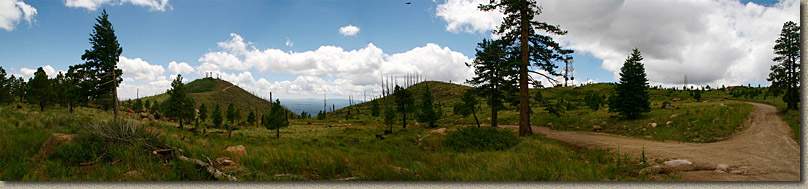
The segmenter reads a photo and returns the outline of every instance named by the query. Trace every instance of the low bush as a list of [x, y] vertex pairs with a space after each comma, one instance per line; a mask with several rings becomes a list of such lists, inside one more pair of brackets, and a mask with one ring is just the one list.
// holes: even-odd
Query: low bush
[[494, 127], [464, 127], [466, 128], [461, 128], [456, 131], [449, 134], [444, 141], [444, 146], [453, 150], [461, 152], [470, 151], [495, 151], [507, 149], [519, 143], [519, 138], [515, 135], [513, 131]]
[[107, 142], [105, 139], [92, 135], [78, 135], [74, 140], [65, 144], [57, 149], [54, 153], [54, 157], [65, 161], [73, 164], [77, 164], [90, 162], [94, 161], [102, 156], [106, 150]]

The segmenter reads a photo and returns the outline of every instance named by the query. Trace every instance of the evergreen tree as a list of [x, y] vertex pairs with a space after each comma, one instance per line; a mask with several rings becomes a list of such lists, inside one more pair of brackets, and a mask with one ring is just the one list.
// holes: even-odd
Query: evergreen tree
[[117, 92], [118, 84], [121, 80], [122, 71], [117, 66], [122, 50], [113, 29], [112, 25], [108, 19], [108, 15], [104, 9], [100, 16], [96, 19], [97, 23], [93, 27], [93, 32], [90, 39], [92, 46], [91, 50], [85, 50], [85, 53], [80, 58], [86, 62], [84, 64], [76, 65], [75, 67], [71, 66], [71, 69], [76, 69], [85, 72], [82, 77], [85, 82], [83, 86], [92, 99], [107, 97], [111, 91], [111, 98], [114, 115], [116, 120], [119, 112], [118, 105], [118, 96]]
[[776, 96], [784, 94], [782, 98], [787, 105], [787, 110], [795, 110], [799, 109], [798, 104], [800, 100], [799, 90], [800, 74], [800, 27], [796, 23], [789, 21], [784, 24], [779, 37], [773, 49], [776, 56], [773, 60], [776, 64], [771, 66], [771, 72], [766, 80], [772, 82], [769, 90]]
[[319, 111], [317, 115], [317, 119], [320, 120], [324, 120], [325, 118], [325, 113], [322, 112], [324, 111]]
[[193, 119], [195, 112], [195, 104], [192, 98], [187, 95], [187, 90], [185, 86], [182, 82], [182, 75], [178, 75], [171, 84], [172, 88], [168, 92], [169, 98], [166, 102], [166, 110], [165, 114], [167, 117], [171, 117], [175, 118], [179, 120], [179, 127], [183, 128], [184, 120], [188, 120]]
[[384, 117], [384, 124], [388, 126], [389, 128], [390, 133], [392, 133], [393, 129], [393, 126], [396, 113], [393, 108], [388, 106], [388, 107], [385, 108]]
[[698, 102], [700, 102], [702, 98], [701, 92], [702, 94], [701, 90], [695, 90], [694, 95], [694, 99]]
[[221, 110], [219, 105], [217, 104], [216, 104], [213, 111], [211, 116], [213, 123], [217, 128], [222, 126], [223, 119]]
[[[544, 33], [558, 35], [565, 35], [567, 32], [560, 29], [559, 27], [535, 20], [534, 18], [541, 13], [541, 8], [537, 6], [535, 0], [506, 0], [492, 1], [487, 5], [481, 5], [477, 7], [483, 11], [501, 11], [505, 16], [502, 23], [493, 33], [502, 35], [502, 40], [506, 41], [508, 45], [514, 45], [513, 52], [519, 52], [518, 57], [522, 60], [516, 63], [518, 65], [519, 93], [519, 136], [531, 136], [533, 133], [530, 125], [528, 84], [530, 83], [529, 79], [528, 70], [528, 66], [535, 66], [551, 75], [555, 76], [559, 75], [553, 70], [557, 67], [553, 62], [567, 60], [571, 59], [572, 50], [562, 49], [559, 44], [552, 40], [554, 38], [541, 34]], [[550, 75], [542, 75], [549, 79]]]
[[208, 111], [206, 105], [204, 103], [200, 106], [199, 111], [199, 117], [202, 121], [203, 122], [205, 121], [208, 116]]
[[507, 41], [501, 40], [488, 40], [484, 39], [478, 46], [476, 50], [476, 57], [472, 63], [467, 65], [475, 68], [475, 77], [466, 81], [475, 87], [474, 91], [478, 94], [487, 98], [487, 102], [491, 110], [491, 126], [495, 128], [498, 124], [498, 111], [505, 108], [503, 104], [503, 98], [506, 98], [507, 94], [515, 94], [518, 90], [517, 80], [518, 76], [517, 72], [516, 58], [513, 54], [509, 54]]
[[152, 106], [150, 101], [148, 100], [147, 99], [144, 103], [144, 111], [146, 111], [146, 109], [151, 109]]
[[428, 123], [428, 127], [432, 128], [435, 127], [434, 123], [439, 119], [439, 115], [437, 113], [435, 109], [435, 105], [433, 102], [433, 98], [432, 93], [429, 88], [429, 85], [427, 84], [421, 98], [421, 102], [419, 105], [420, 110], [417, 116], [418, 121]]
[[227, 109], [226, 116], [227, 120], [232, 124], [233, 124], [236, 118], [235, 117], [236, 111], [235, 113], [234, 105], [231, 103], [230, 102]]
[[270, 114], [266, 120], [267, 120], [264, 125], [264, 127], [270, 130], [276, 129], [276, 139], [279, 139], [280, 135], [278, 130], [282, 127], [285, 127], [289, 125], [289, 123], [286, 119], [286, 113], [282, 108], [278, 99], [276, 99], [276, 102], [272, 104], [270, 111]]
[[563, 114], [565, 109], [564, 110], [563, 104], [564, 100], [562, 99], [557, 99], [555, 104], [546, 103], [542, 104], [547, 112], [556, 116], [559, 117]]
[[143, 103], [141, 99], [136, 99], [132, 109], [136, 112], [141, 112], [143, 108]]
[[408, 112], [412, 111], [413, 97], [412, 99], [411, 93], [409, 90], [405, 89], [404, 88], [397, 85], [396, 85], [394, 89], [394, 93], [393, 94], [395, 98], [395, 102], [397, 105], [397, 112], [398, 110], [402, 114], [403, 128], [406, 128], [407, 124], [406, 125], [407, 119], [407, 112]]
[[380, 108], [377, 100], [373, 100], [372, 102], [371, 100], [371, 115], [374, 117], [378, 117], [380, 114]]
[[475, 111], [475, 107], [479, 103], [475, 96], [473, 91], [471, 90], [466, 90], [461, 97], [461, 101], [455, 104], [454, 106], [454, 110], [455, 114], [461, 115], [466, 118], [469, 114], [473, 115], [477, 127], [481, 127]]
[[237, 125], [239, 123], [241, 118], [241, 114], [240, 109], [235, 109], [234, 116], [234, 118]]
[[635, 48], [630, 56], [626, 60], [621, 68], [620, 81], [616, 86], [616, 96], [613, 96], [614, 100], [610, 102], [610, 111], [617, 112], [625, 118], [631, 119], [635, 119], [639, 117], [641, 113], [650, 112], [650, 98], [648, 92], [649, 88], [644, 66], [641, 62], [643, 59], [639, 50]]
[[21, 103], [26, 95], [28, 83], [22, 77], [18, 77], [15, 83], [15, 87], [16, 86], [14, 90], [16, 91], [14, 95], [16, 95], [20, 100]]
[[8, 103], [10, 104], [13, 100], [11, 93], [13, 85], [13, 81], [14, 79], [12, 75], [11, 79], [7, 79], [7, 74], [5, 70], [0, 65], [0, 103]]
[[253, 124], [256, 120], [255, 115], [253, 111], [250, 111], [246, 119], [246, 120], [250, 125], [254, 125]]
[[600, 95], [598, 95], [595, 93], [590, 93], [586, 95], [584, 100], [586, 104], [590, 109], [594, 111], [598, 111], [599, 109], [601, 104], [603, 104], [603, 100]]
[[48, 104], [50, 99], [53, 95], [50, 82], [47, 75], [44, 71], [40, 66], [34, 74], [34, 78], [30, 80], [28, 91], [29, 102], [39, 104], [41, 111], [44, 111], [44, 107]]

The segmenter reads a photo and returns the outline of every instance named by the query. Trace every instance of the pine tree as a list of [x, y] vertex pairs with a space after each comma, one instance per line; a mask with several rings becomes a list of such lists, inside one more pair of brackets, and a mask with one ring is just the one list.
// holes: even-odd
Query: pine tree
[[208, 112], [206, 105], [204, 103], [200, 106], [199, 111], [199, 117], [202, 121], [203, 123], [206, 120]]
[[255, 113], [252, 111], [250, 111], [246, 119], [247, 122], [251, 125], [256, 121], [255, 118]]
[[2, 67], [1, 65], [0, 68], [0, 103], [8, 103], [10, 104], [13, 100], [11, 93], [13, 85], [13, 81], [14, 79], [12, 75], [11, 79], [6, 78], [7, 73], [6, 72]]
[[371, 115], [375, 117], [378, 117], [380, 114], [380, 108], [377, 100], [373, 100], [372, 102], [371, 100]]
[[455, 104], [454, 106], [454, 110], [455, 114], [461, 115], [466, 118], [469, 114], [473, 115], [477, 127], [481, 127], [475, 111], [475, 107], [479, 103], [475, 96], [474, 92], [471, 90], [466, 90], [461, 97], [461, 101]]
[[217, 128], [222, 126], [223, 119], [221, 110], [219, 105], [217, 104], [216, 104], [213, 111], [211, 116], [213, 123]]
[[226, 117], [228, 121], [232, 124], [233, 124], [235, 120], [235, 116], [236, 112], [235, 113], [234, 105], [231, 103], [229, 103], [226, 113]]
[[696, 102], [700, 102], [702, 98], [701, 92], [702, 94], [701, 90], [696, 90], [694, 93], [694, 100], [695, 98]]
[[800, 76], [800, 33], [799, 35], [800, 27], [796, 23], [789, 21], [784, 24], [779, 37], [776, 41], [775, 47], [773, 47], [776, 57], [771, 60], [778, 63], [770, 67], [771, 72], [766, 80], [772, 82], [769, 91], [776, 96], [784, 94], [782, 98], [787, 105], [787, 110], [795, 110], [799, 109], [798, 103], [800, 102], [799, 88]]
[[[533, 135], [530, 123], [529, 106], [530, 100], [528, 92], [529, 77], [528, 72], [528, 66], [535, 66], [551, 75], [555, 76], [559, 75], [553, 69], [557, 67], [553, 62], [568, 60], [572, 58], [567, 55], [573, 53], [573, 50], [562, 49], [559, 44], [554, 41], [552, 37], [540, 34], [545, 33], [556, 35], [565, 35], [566, 31], [561, 30], [558, 26], [554, 26], [543, 22], [536, 21], [534, 18], [541, 13], [541, 8], [537, 6], [535, 0], [506, 0], [492, 1], [487, 5], [481, 5], [477, 7], [483, 11], [501, 11], [505, 16], [502, 24], [493, 32], [502, 35], [502, 39], [513, 46], [520, 45], [512, 50], [519, 53], [518, 57], [522, 60], [517, 62], [518, 66], [519, 92], [519, 136], [529, 136]], [[542, 75], [550, 79], [549, 75]]]
[[626, 60], [621, 68], [620, 81], [616, 86], [616, 96], [613, 96], [614, 100], [610, 101], [610, 111], [618, 112], [622, 117], [630, 119], [635, 119], [639, 117], [641, 113], [650, 112], [650, 98], [648, 93], [649, 87], [645, 71], [644, 66], [641, 62], [643, 59], [639, 50], [635, 48], [632, 53]]
[[141, 112], [143, 108], [143, 101], [140, 99], [136, 99], [132, 109], [136, 112]]
[[472, 63], [467, 65], [475, 68], [475, 76], [467, 82], [475, 87], [474, 91], [482, 96], [487, 97], [487, 102], [491, 110], [491, 126], [495, 128], [498, 124], [498, 111], [505, 108], [503, 104], [503, 98], [506, 98], [507, 94], [513, 94], [517, 93], [518, 89], [517, 81], [518, 75], [517, 71], [516, 58], [512, 53], [509, 54], [507, 41], [501, 40], [488, 40], [484, 39], [478, 46], [476, 50], [476, 57]]
[[171, 117], [175, 118], [179, 120], [179, 128], [183, 128], [184, 120], [188, 121], [194, 117], [195, 109], [194, 110], [195, 104], [194, 100], [187, 95], [187, 90], [185, 86], [182, 82], [182, 76], [178, 74], [177, 76], [171, 84], [172, 88], [168, 92], [169, 98], [166, 102], [166, 110], [165, 114], [167, 117]]
[[417, 116], [418, 121], [428, 123], [428, 127], [433, 128], [435, 127], [434, 123], [439, 119], [437, 112], [435, 110], [435, 106], [433, 102], [433, 98], [432, 93], [429, 88], [429, 85], [427, 84], [421, 98], [421, 102], [419, 105], [420, 110]]
[[39, 104], [41, 111], [44, 111], [44, 107], [48, 104], [50, 99], [53, 95], [47, 74], [44, 71], [40, 66], [34, 74], [34, 78], [29, 81], [29, 85], [28, 92], [29, 102]]
[[276, 139], [279, 139], [280, 135], [278, 130], [282, 127], [285, 127], [289, 125], [289, 122], [285, 119], [286, 117], [286, 113], [282, 108], [280, 105], [280, 101], [276, 98], [276, 102], [272, 104], [270, 111], [270, 115], [265, 119], [267, 120], [263, 126], [269, 130], [271, 130], [275, 129], [276, 131]]
[[393, 108], [388, 106], [389, 107], [385, 108], [384, 117], [384, 124], [388, 126], [389, 128], [390, 133], [392, 133], [393, 129], [394, 120], [396, 115], [396, 113]]
[[394, 89], [394, 92], [395, 102], [397, 105], [397, 112], [398, 110], [402, 114], [403, 128], [406, 128], [407, 124], [406, 125], [407, 119], [407, 112], [408, 112], [412, 111], [413, 97], [412, 99], [411, 93], [410, 91], [401, 87], [397, 85], [396, 85]]
[[82, 76], [83, 80], [88, 82], [83, 83], [83, 87], [92, 99], [97, 99], [108, 96], [111, 91], [111, 98], [114, 115], [116, 120], [119, 112], [117, 92], [118, 84], [121, 80], [122, 71], [116, 67], [123, 49], [118, 42], [111, 24], [108, 19], [108, 15], [104, 9], [100, 16], [96, 19], [97, 23], [93, 27], [93, 34], [91, 34], [90, 42], [92, 45], [92, 50], [85, 50], [85, 53], [80, 58], [86, 62], [84, 64], [76, 65], [75, 67], [71, 66], [71, 69], [76, 69], [85, 72]]

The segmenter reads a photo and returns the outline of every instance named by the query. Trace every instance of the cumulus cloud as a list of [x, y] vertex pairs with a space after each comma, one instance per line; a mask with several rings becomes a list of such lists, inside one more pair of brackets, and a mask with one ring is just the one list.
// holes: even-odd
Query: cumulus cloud
[[[21, 77], [26, 80], [30, 78], [34, 77], [36, 71], [37, 71], [38, 67], [36, 68], [29, 68], [24, 67], [20, 68], [18, 73], [16, 73], [15, 77]], [[61, 70], [56, 71], [58, 70], [54, 69], [51, 65], [44, 65], [46, 66], [42, 66], [43, 70], [49, 78], [55, 78], [58, 74], [60, 72], [65, 73], [65, 71]]]
[[358, 27], [351, 25], [347, 25], [349, 26], [344, 26], [340, 28], [339, 29], [339, 33], [345, 36], [353, 36], [357, 35], [360, 30]]
[[177, 63], [176, 61], [171, 61], [173, 62], [170, 62], [168, 67], [173, 73], [186, 74], [191, 73], [195, 71], [193, 67], [191, 67], [188, 63], [184, 62]]
[[149, 8], [150, 11], [159, 11], [163, 12], [168, 9], [173, 11], [173, 7], [168, 3], [168, 0], [122, 0], [118, 1], [108, 0], [65, 0], [65, 6], [69, 7], [80, 8], [84, 8], [93, 11], [97, 10], [101, 6], [105, 4], [109, 4], [116, 5], [114, 4], [122, 5], [126, 3]]
[[[413, 74], [418, 73], [429, 80], [452, 81], [464, 81], [473, 75], [473, 70], [465, 66], [465, 62], [471, 62], [470, 58], [449, 48], [430, 43], [402, 53], [388, 54], [371, 43], [360, 49], [348, 50], [335, 46], [322, 46], [314, 50], [301, 52], [284, 51], [279, 49], [257, 49], [238, 34], [231, 34], [231, 39], [217, 43], [222, 51], [208, 52], [199, 59], [201, 64], [195, 68], [200, 77], [212, 72], [214, 77], [218, 77], [236, 83], [245, 88], [256, 87], [250, 89], [255, 91], [284, 90], [279, 92], [296, 95], [308, 95], [316, 97], [326, 90], [333, 94], [348, 94], [352, 91], [360, 93], [364, 90], [368, 92], [378, 92], [382, 76]], [[295, 81], [279, 82], [272, 83], [254, 78], [253, 73], [246, 70], [254, 70], [260, 73], [268, 72], [300, 75]], [[285, 91], [282, 86], [294, 87], [293, 92]], [[230, 73], [230, 69], [241, 73], [236, 74]]]
[[30, 5], [20, 0], [0, 0], [0, 28], [7, 31], [11, 31], [15, 29], [17, 23], [23, 20], [30, 24], [35, 23], [34, 17], [37, 13], [37, 9]]
[[133, 77], [137, 81], [152, 81], [161, 76], [162, 76], [165, 70], [161, 65], [153, 65], [139, 58], [130, 59], [124, 56], [120, 56], [118, 66], [123, 72], [123, 77]]
[[[570, 33], [564, 36], [552, 36], [566, 47], [573, 49], [581, 53], [589, 53], [602, 61], [602, 68], [614, 73], [614, 79], [618, 78], [619, 70], [627, 55], [637, 46], [642, 53], [651, 85], [681, 86], [685, 74], [690, 84], [704, 85], [739, 84], [750, 82], [765, 82], [774, 55], [771, 50], [784, 22], [799, 20], [799, 2], [795, 0], [784, 0], [770, 7], [766, 7], [753, 3], [742, 4], [738, 1], [726, 0], [690, 0], [682, 1], [664, 0], [658, 1], [620, 0], [585, 1], [579, 0], [549, 0], [540, 2], [544, 13], [536, 18], [551, 24], [559, 25]], [[475, 33], [492, 30], [501, 23], [502, 15], [486, 13], [477, 10], [472, 4], [486, 3], [488, 0], [449, 0], [437, 6], [436, 15], [447, 22], [446, 31]]]

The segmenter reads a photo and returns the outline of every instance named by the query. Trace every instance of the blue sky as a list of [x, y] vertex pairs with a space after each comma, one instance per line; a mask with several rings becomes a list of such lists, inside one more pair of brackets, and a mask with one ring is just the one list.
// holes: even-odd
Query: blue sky
[[[158, 0], [126, 0], [95, 4], [85, 0], [41, 1], [0, 0], [0, 11], [19, 12], [17, 17], [0, 18], [0, 38], [0, 65], [12, 74], [30, 76], [31, 71], [41, 66], [51, 66], [54, 71], [67, 70], [68, 66], [81, 63], [80, 55], [91, 46], [88, 41], [95, 19], [103, 8], [109, 13], [119, 41], [124, 50], [122, 56], [127, 58], [121, 99], [134, 97], [133, 90], [141, 90], [141, 96], [163, 92], [176, 72], [168, 67], [170, 62], [185, 63], [194, 69], [182, 75], [191, 80], [201, 77], [206, 70], [225, 74], [227, 79], [250, 91], [262, 94], [272, 91], [284, 98], [319, 98], [325, 92], [337, 97], [358, 96], [364, 92], [378, 94], [378, 79], [381, 75], [419, 72], [431, 80], [458, 81], [471, 76], [462, 64], [474, 58], [474, 48], [482, 39], [491, 37], [492, 22], [481, 22], [499, 17], [484, 13], [464, 14], [471, 11], [468, 6], [481, 0], [415, 1], [407, 5], [408, 0], [360, 1], [168, 1], [162, 6]], [[599, 16], [589, 17], [598, 11], [587, 11], [586, 6], [574, 6], [580, 14], [563, 8], [590, 1], [542, 1], [547, 21], [570, 31], [569, 35], [556, 39], [574, 50], [576, 82], [611, 82], [615, 80], [615, 64], [621, 64], [628, 52], [620, 45], [607, 46], [625, 41], [647, 50], [648, 72], [688, 73], [701, 85], [724, 83], [728, 84], [765, 83], [764, 73], [747, 74], [747, 69], [729, 70], [721, 77], [699, 76], [699, 70], [676, 70], [700, 62], [704, 59], [671, 58], [667, 55], [684, 53], [657, 49], [689, 49], [694, 46], [678, 44], [647, 45], [640, 38], [604, 35], [580, 25], [570, 19], [614, 16], [611, 27], [623, 23], [646, 24], [645, 20], [632, 20], [619, 15], [641, 14], [643, 10], [632, 12], [630, 8], [619, 9]], [[796, 0], [785, 1], [759, 0], [751, 3], [764, 5], [763, 10], [783, 13], [767, 16], [763, 14], [744, 20], [730, 20], [726, 22], [773, 22], [763, 32], [734, 25], [727, 30], [764, 36], [776, 35], [785, 18], [798, 18], [799, 12], [794, 10]], [[710, 5], [697, 0], [691, 4], [714, 9], [727, 7], [745, 11], [754, 16], [759, 6], [746, 4], [749, 0], [735, 1], [716, 0]], [[772, 37], [749, 40], [762, 43], [761, 48], [739, 48], [738, 52], [763, 55], [765, 51], [771, 52]], [[651, 77], [652, 84], [677, 85], [678, 74]], [[641, 6], [654, 7], [637, 1], [610, 0], [617, 6], [631, 7]], [[360, 29], [355, 35], [342, 35], [338, 29], [350, 25]], [[763, 61], [770, 57], [750, 57], [760, 61], [749, 63], [768, 68]], [[724, 67], [745, 67], [746, 62], [732, 62]], [[20, 3], [36, 8], [35, 13], [25, 12]], [[698, 35], [683, 31], [683, 38], [691, 39]], [[243, 45], [242, 49], [226, 49], [227, 45]], [[751, 37], [726, 39], [726, 41], [744, 41]], [[659, 17], [646, 23], [663, 21], [668, 17]], [[686, 7], [687, 3], [673, 3], [674, 7]], [[452, 24], [460, 25], [463, 29], [451, 29]], [[229, 62], [224, 58], [232, 56], [236, 59]], [[727, 56], [738, 54], [732, 50]], [[626, 39], [608, 42], [621, 37]], [[656, 4], [670, 3], [662, 0]]]

